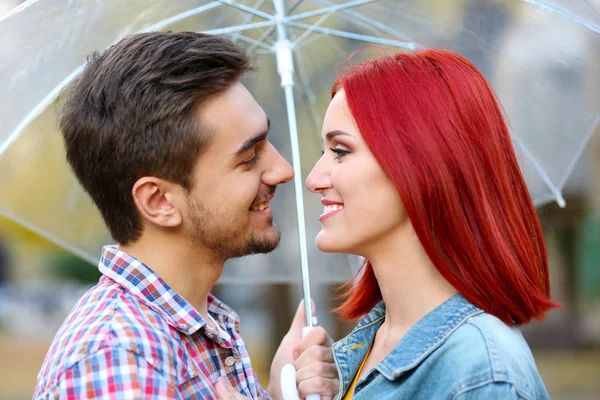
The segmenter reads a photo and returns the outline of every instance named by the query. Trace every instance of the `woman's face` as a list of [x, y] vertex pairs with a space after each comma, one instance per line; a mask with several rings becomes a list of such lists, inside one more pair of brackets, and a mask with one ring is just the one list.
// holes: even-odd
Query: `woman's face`
[[390, 239], [402, 230], [409, 222], [399, 195], [392, 181], [384, 172], [369, 149], [357, 127], [348, 107], [344, 90], [337, 93], [329, 105], [325, 118], [322, 133], [322, 139], [324, 143], [324, 153], [309, 175], [306, 182], [308, 189], [312, 192], [321, 194], [324, 207], [321, 217], [322, 229], [317, 235], [316, 242], [320, 251], [353, 254], [369, 257], [372, 250], [383, 240]]

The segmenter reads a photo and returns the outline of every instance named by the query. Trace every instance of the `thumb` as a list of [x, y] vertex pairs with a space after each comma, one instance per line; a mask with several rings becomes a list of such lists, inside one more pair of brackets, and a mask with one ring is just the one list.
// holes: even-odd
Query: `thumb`
[[[296, 332], [300, 333], [302, 329], [306, 326], [304, 299], [301, 300], [293, 318], [292, 323], [290, 328], [290, 332]], [[311, 308], [314, 319], [315, 307], [314, 302], [311, 298]]]
[[228, 381], [222, 377], [219, 377], [215, 386], [219, 400], [242, 400], [246, 398], [234, 389]]

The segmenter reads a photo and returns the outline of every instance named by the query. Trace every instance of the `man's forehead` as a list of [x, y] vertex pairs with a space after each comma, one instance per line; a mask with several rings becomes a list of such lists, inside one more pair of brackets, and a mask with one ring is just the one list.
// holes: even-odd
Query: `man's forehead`
[[200, 111], [202, 120], [213, 133], [213, 139], [219, 141], [219, 137], [232, 144], [246, 140], [250, 137], [268, 130], [269, 124], [269, 120], [265, 113], [247, 89], [240, 83], [234, 85], [225, 91], [216, 95], [204, 105]]

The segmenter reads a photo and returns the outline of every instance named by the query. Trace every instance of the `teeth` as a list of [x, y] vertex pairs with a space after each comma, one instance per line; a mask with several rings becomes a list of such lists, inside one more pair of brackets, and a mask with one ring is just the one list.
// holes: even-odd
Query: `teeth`
[[328, 205], [324, 207], [324, 214], [330, 213], [330, 212], [338, 210], [341, 210], [345, 207], [342, 205]]
[[252, 212], [253, 211], [262, 211], [267, 208], [269, 207], [269, 202], [264, 202], [266, 203], [261, 203], [253, 206], [250, 208]]

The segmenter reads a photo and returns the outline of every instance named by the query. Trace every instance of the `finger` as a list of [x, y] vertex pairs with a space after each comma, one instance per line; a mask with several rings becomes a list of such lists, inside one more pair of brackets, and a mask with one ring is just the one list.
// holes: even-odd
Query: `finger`
[[313, 377], [298, 384], [298, 389], [299, 397], [304, 398], [309, 394], [318, 394], [324, 396], [332, 397], [336, 395], [339, 389], [339, 379], [329, 379], [321, 377]]
[[296, 378], [297, 385], [304, 381], [308, 380], [315, 377], [321, 377], [330, 379], [334, 379], [338, 378], [338, 372], [335, 363], [321, 362], [314, 362], [298, 370], [297, 369]]
[[232, 387], [228, 380], [222, 377], [219, 377], [215, 386], [219, 400], [242, 400], [247, 398], [242, 395], [236, 390]]
[[315, 327], [309, 331], [306, 335], [294, 349], [294, 354], [296, 357], [300, 355], [304, 352], [309, 348], [316, 345], [323, 346], [332, 346], [333, 342], [331, 338], [327, 333], [323, 327]]
[[[306, 326], [305, 309], [304, 304], [304, 300], [301, 300], [293, 318], [290, 330], [293, 330], [299, 332]], [[311, 298], [311, 308], [313, 316], [315, 312], [315, 307], [314, 302]]]
[[333, 351], [331, 347], [315, 345], [309, 348], [299, 355], [296, 359], [293, 364], [297, 371], [310, 364], [316, 362], [334, 363]]
[[217, 393], [218, 399], [223, 400], [235, 400], [235, 394], [229, 392], [228, 388], [221, 382], [221, 378], [219, 378], [215, 387]]

